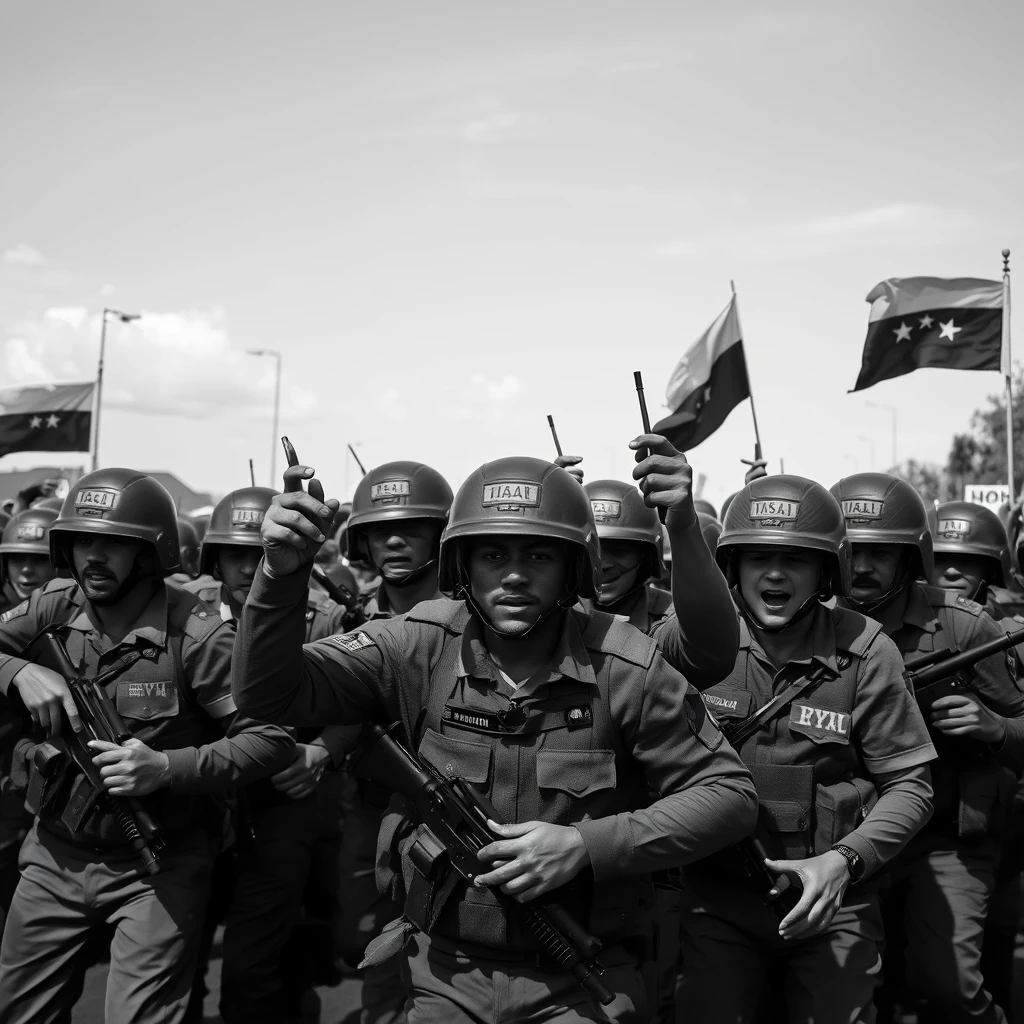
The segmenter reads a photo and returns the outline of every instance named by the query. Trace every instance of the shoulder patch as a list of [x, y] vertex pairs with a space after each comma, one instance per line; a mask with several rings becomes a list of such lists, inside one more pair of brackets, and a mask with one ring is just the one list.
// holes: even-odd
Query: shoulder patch
[[882, 624], [856, 611], [836, 606], [832, 611], [836, 649], [862, 659], [865, 656], [878, 635], [882, 632]]
[[360, 630], [358, 631], [337, 635], [327, 638], [327, 641], [350, 653], [354, 653], [365, 648], [376, 645], [368, 634]]
[[29, 609], [29, 599], [26, 598], [21, 602], [0, 615], [0, 623], [6, 623], [26, 615]]
[[684, 701], [684, 709], [688, 725], [693, 733], [701, 744], [711, 751], [716, 751], [723, 741], [723, 735], [713, 714], [706, 706], [701, 694], [692, 688], [688, 688]]
[[618, 620], [614, 615], [596, 610], [586, 614], [577, 609], [573, 612], [584, 620], [580, 623], [585, 647], [615, 656], [643, 668], [650, 668], [657, 650], [657, 644], [655, 640], [627, 622]]
[[952, 602], [953, 606], [960, 608], [975, 616], [981, 615], [984, 610], [982, 606], [975, 602], [960, 595], [956, 595], [954, 601]]

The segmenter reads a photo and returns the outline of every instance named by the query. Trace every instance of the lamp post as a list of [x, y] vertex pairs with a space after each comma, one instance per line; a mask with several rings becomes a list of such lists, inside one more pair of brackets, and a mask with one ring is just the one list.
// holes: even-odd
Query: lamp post
[[273, 419], [270, 461], [270, 486], [274, 488], [276, 481], [276, 460], [278, 440], [281, 378], [281, 352], [273, 349], [256, 349], [247, 351], [248, 354], [256, 356], [269, 356], [275, 358], [275, 385]]
[[898, 463], [897, 450], [897, 434], [898, 412], [897, 408], [891, 405], [866, 400], [866, 405], [871, 407], [885, 410], [889, 412], [892, 420], [892, 468], [896, 467]]
[[105, 307], [102, 312], [101, 325], [101, 333], [95, 391], [93, 421], [93, 436], [91, 466], [92, 472], [98, 468], [98, 447], [100, 432], [101, 400], [104, 366], [106, 329], [108, 318], [112, 317], [123, 323], [129, 323], [140, 318], [140, 314], [131, 314]]
[[867, 444], [868, 444], [870, 453], [870, 471], [874, 471], [876, 463], [875, 460], [875, 444], [874, 439], [864, 435], [860, 435], [859, 439]]

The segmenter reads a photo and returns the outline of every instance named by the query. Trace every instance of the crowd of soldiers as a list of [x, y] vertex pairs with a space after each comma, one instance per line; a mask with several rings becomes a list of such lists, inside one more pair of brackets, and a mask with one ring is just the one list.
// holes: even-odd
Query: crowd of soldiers
[[[394, 461], [367, 472], [348, 507], [326, 497], [312, 467], [289, 465], [282, 492], [253, 486], [228, 493], [206, 520], [178, 516], [170, 495], [151, 477], [123, 468], [85, 474], [63, 499], [26, 499], [10, 512], [0, 542], [0, 922], [0, 1024], [68, 1022], [89, 965], [108, 959], [107, 1024], [200, 1021], [215, 933], [221, 933], [220, 1015], [227, 1024], [319, 1020], [315, 988], [361, 972], [361, 1022], [792, 1022], [1009, 1021], [1024, 849], [1019, 779], [1024, 771], [1024, 700], [1011, 633], [1024, 626], [1019, 518], [958, 501], [929, 507], [905, 480], [875, 472], [846, 477], [831, 487], [756, 465], [720, 512], [693, 497], [690, 464], [663, 436], [633, 439], [633, 480], [584, 482], [580, 459], [499, 458], [473, 472], [457, 492], [431, 467]], [[360, 767], [378, 736], [398, 741], [437, 791], [470, 793], [487, 833], [470, 867], [418, 813], [420, 804]], [[563, 922], [581, 955], [569, 964], [537, 930], [536, 920]], [[1006, 638], [986, 655], [942, 674], [946, 656]], [[96, 680], [101, 730], [90, 720], [82, 680]]]

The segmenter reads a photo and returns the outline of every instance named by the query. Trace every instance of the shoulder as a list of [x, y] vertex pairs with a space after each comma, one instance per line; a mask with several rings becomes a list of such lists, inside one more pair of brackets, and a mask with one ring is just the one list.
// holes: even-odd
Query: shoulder
[[872, 648], [885, 640], [880, 623], [857, 611], [836, 605], [830, 611], [832, 617], [836, 648], [858, 658], [864, 658]]
[[470, 614], [464, 602], [448, 598], [440, 598], [422, 602], [403, 615], [397, 616], [391, 621], [436, 627], [449, 632], [462, 634], [469, 620]]
[[194, 595], [204, 602], [215, 606], [219, 603], [221, 594], [221, 585], [210, 576], [200, 576], [199, 578], [181, 583], [173, 582], [174, 586], [186, 593]]
[[951, 610], [954, 615], [969, 615], [975, 618], [982, 616], [985, 612], [984, 607], [980, 604], [946, 588], [939, 588], [924, 584], [918, 584], [924, 593], [929, 604], [935, 610], [945, 609]]
[[576, 617], [586, 650], [610, 655], [644, 669], [650, 668], [657, 652], [657, 644], [655, 640], [631, 624], [599, 610], [586, 612], [577, 607], [569, 613]]
[[648, 609], [651, 618], [659, 621], [673, 613], [673, 602], [671, 593], [649, 585], [647, 589]]
[[169, 630], [171, 634], [178, 633], [193, 644], [202, 644], [219, 631], [231, 632], [231, 627], [221, 619], [218, 609], [205, 601], [200, 596], [173, 585], [167, 585]]

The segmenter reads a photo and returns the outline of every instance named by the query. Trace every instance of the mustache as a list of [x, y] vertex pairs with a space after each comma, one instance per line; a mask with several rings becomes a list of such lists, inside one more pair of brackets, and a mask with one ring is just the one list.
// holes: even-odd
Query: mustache
[[89, 567], [84, 570], [83, 576], [87, 578], [100, 579], [116, 579], [116, 575], [109, 570], [98, 567]]

